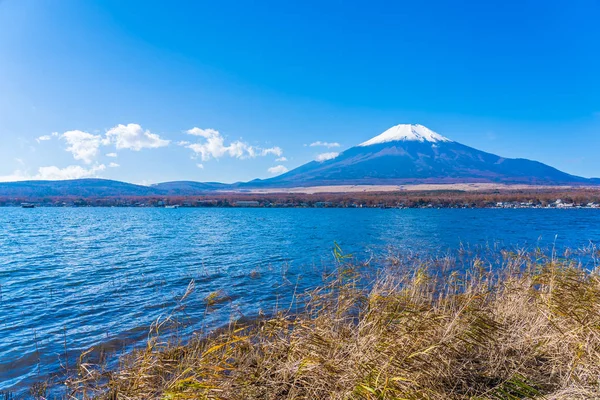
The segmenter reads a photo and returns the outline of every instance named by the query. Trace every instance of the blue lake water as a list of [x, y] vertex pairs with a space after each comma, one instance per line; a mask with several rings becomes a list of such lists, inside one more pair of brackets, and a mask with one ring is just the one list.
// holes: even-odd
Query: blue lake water
[[[600, 242], [600, 210], [590, 209], [573, 210], [531, 209], [511, 210], [487, 209], [173, 209], [97, 208], [0, 208], [0, 390], [22, 390], [34, 381], [60, 371], [66, 360], [95, 345], [124, 349], [145, 339], [149, 326], [158, 319], [172, 314], [191, 279], [196, 281], [196, 289], [185, 301], [185, 317], [189, 323], [183, 334], [224, 323], [232, 316], [253, 315], [260, 309], [270, 312], [295, 287], [304, 290], [318, 284], [324, 267], [333, 263], [331, 252], [334, 241], [361, 260], [385, 253], [390, 249], [428, 254], [453, 250], [464, 244], [512, 248], [547, 246], [579, 248]], [[207, 313], [203, 298], [215, 290], [222, 290], [230, 299], [218, 312]]]

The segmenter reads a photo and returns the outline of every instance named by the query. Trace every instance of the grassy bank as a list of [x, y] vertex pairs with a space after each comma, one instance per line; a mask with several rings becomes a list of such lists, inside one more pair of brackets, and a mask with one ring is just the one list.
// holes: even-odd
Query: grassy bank
[[339, 268], [326, 278], [322, 287], [299, 297], [300, 311], [292, 313], [285, 311], [259, 319], [250, 324], [232, 323], [230, 327], [182, 345], [160, 341], [160, 335], [151, 337], [146, 347], [123, 358], [118, 370], [107, 372], [82, 360], [78, 376], [68, 382], [72, 395], [78, 398], [133, 399], [500, 399], [600, 399], [600, 276], [588, 266], [584, 267], [567, 258], [548, 257], [541, 254], [497, 253], [499, 267], [491, 268], [487, 261], [473, 258], [467, 271], [454, 270], [455, 259], [445, 258], [426, 260], [390, 258], [386, 268], [378, 272], [367, 290], [364, 284], [364, 267], [336, 252]]

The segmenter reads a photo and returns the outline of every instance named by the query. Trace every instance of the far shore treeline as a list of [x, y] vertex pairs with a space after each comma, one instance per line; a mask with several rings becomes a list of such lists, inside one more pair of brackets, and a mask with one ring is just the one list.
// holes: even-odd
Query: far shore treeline
[[186, 196], [117, 196], [95, 197], [64, 196], [32, 197], [20, 196], [16, 197], [0, 196], [0, 206], [19, 206], [23, 203], [32, 203], [37, 206], [62, 207], [160, 207], [170, 206], [191, 207], [277, 207], [318, 208], [324, 207], [341, 208], [457, 208], [571, 208], [577, 207], [600, 208], [600, 190], [585, 188], [578, 189], [566, 188], [561, 189], [495, 190], [469, 191], [452, 190], [442, 191], [419, 191], [305, 194], [299, 193], [273, 193], [267, 194], [245, 193], [208, 193], [204, 195]]

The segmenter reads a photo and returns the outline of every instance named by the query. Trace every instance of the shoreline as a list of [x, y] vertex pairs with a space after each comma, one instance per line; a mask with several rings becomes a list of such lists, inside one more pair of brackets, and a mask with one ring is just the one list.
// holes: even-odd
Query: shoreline
[[266, 193], [230, 192], [224, 193], [216, 192], [192, 196], [185, 195], [128, 197], [124, 196], [108, 197], [49, 196], [44, 198], [30, 197], [0, 197], [0, 206], [12, 206], [19, 207], [26, 203], [37, 207], [105, 207], [208, 208], [212, 207], [225, 208], [235, 207], [240, 208], [600, 208], [600, 189], [580, 188], [552, 188], [538, 189], [484, 190], [413, 190], [382, 192], [378, 191], [296, 193]]

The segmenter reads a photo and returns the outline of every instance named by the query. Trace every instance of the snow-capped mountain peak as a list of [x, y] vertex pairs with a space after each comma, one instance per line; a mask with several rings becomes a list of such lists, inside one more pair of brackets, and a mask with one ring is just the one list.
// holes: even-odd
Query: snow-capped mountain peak
[[524, 159], [512, 159], [481, 151], [444, 137], [421, 125], [402, 124], [393, 127], [365, 142], [341, 152], [334, 158], [321, 161], [312, 161], [281, 175], [261, 182], [264, 187], [270, 185], [284, 187], [346, 185], [396, 185], [470, 183], [557, 185], [600, 184], [600, 182], [568, 174], [541, 163]]
[[430, 142], [434, 143], [439, 142], [452, 142], [451, 140], [433, 131], [422, 125], [416, 124], [401, 124], [390, 128], [381, 134], [359, 145], [360, 146], [367, 146], [384, 143], [398, 141], [409, 141]]

